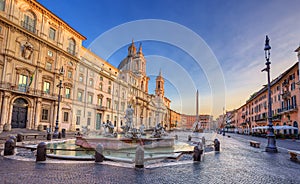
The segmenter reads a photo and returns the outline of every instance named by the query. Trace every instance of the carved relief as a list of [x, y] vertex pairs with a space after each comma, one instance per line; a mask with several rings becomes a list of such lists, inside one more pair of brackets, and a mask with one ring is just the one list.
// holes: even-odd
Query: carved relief
[[32, 45], [31, 45], [27, 42], [23, 45], [22, 56], [23, 58], [27, 59], [31, 59], [32, 54], [34, 50]]

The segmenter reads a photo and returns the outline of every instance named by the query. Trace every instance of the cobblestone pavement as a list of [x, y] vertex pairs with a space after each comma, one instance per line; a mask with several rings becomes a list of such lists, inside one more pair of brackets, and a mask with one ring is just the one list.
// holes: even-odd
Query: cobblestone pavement
[[[275, 183], [282, 184], [295, 183], [300, 183], [300, 162], [294, 162], [289, 159], [289, 155], [285, 148], [279, 148], [279, 153], [268, 153], [264, 151], [265, 147], [266, 139], [258, 139], [262, 143], [260, 148], [254, 148], [249, 146], [249, 139], [253, 140], [253, 137], [233, 134], [228, 134], [226, 136], [216, 135], [221, 144], [221, 150], [219, 153], [211, 152], [206, 153], [204, 157], [204, 161], [199, 163], [189, 163], [163, 167], [140, 169], [129, 168], [112, 166], [104, 164], [98, 164], [91, 162], [81, 163], [40, 163], [12, 160], [0, 156], [0, 183], [82, 183], [158, 183], [182, 183], [186, 184], [191, 183], [249, 183], [253, 184], [258, 183]], [[290, 142], [292, 147], [299, 147], [299, 142]], [[182, 139], [185, 139], [186, 133], [182, 133]]]

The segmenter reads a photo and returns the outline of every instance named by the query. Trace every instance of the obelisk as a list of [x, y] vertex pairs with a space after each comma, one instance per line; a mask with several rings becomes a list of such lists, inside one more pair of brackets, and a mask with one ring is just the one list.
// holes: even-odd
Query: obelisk
[[199, 122], [199, 115], [198, 102], [198, 91], [197, 89], [196, 96], [196, 122]]

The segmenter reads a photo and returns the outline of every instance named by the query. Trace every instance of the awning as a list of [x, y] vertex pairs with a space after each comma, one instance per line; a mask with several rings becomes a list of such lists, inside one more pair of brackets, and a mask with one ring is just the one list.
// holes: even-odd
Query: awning
[[260, 127], [256, 127], [252, 128], [252, 130], [263, 129], [268, 129], [270, 127], [268, 126], [258, 126]]
[[[273, 126], [273, 129], [278, 130], [288, 130], [289, 129], [294, 130], [298, 130], [298, 128], [296, 127], [285, 125], [281, 126]], [[262, 129], [260, 130], [264, 129], [268, 129], [270, 127], [268, 126], [258, 126], [260, 127], [255, 127], [251, 129], [253, 130]]]
[[298, 130], [298, 128], [296, 127], [285, 125], [281, 126], [273, 126], [274, 129], [279, 130], [285, 130], [289, 129], [294, 130]]

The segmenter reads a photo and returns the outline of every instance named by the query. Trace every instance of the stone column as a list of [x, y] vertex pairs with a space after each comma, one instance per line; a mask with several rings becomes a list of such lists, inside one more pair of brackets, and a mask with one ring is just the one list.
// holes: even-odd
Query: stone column
[[42, 100], [39, 98], [37, 98], [36, 101], [35, 113], [34, 117], [35, 115], [34, 121], [35, 119], [34, 125], [34, 129], [36, 130], [38, 129], [38, 125], [40, 121], [41, 113], [41, 106]]
[[[7, 116], [9, 113], [9, 107], [8, 100], [10, 96], [10, 94], [6, 92], [5, 91], [3, 95], [4, 97], [4, 98], [2, 102], [2, 110], [0, 126], [0, 133], [3, 129], [4, 124], [9, 124], [9, 125], [12, 123], [8, 122], [6, 121], [8, 121], [8, 117]], [[10, 131], [11, 127], [11, 126], [8, 126]]]

